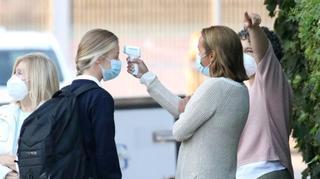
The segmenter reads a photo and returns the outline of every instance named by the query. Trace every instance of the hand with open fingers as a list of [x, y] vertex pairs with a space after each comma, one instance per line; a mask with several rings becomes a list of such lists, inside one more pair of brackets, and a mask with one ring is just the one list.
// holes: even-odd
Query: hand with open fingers
[[14, 155], [7, 154], [3, 154], [1, 155], [0, 156], [0, 164], [9, 168], [15, 171], [16, 171], [16, 167], [15, 162], [16, 156]]
[[249, 15], [247, 12], [245, 12], [244, 17], [244, 27], [245, 29], [250, 28], [257, 26], [259, 26], [261, 22], [261, 18], [260, 15], [256, 14], [253, 13]]
[[[131, 59], [127, 58], [127, 59], [127, 64], [128, 64], [127, 68], [127, 72], [137, 78], [141, 78], [143, 74], [147, 73], [149, 71], [147, 67], [144, 62], [140, 59], [129, 60]], [[133, 73], [135, 67], [133, 66], [136, 65], [137, 65], [138, 68], [138, 72], [135, 76]]]
[[6, 154], [1, 154], [0, 157], [0, 164], [3, 165], [7, 166], [8, 165], [14, 163], [15, 159], [15, 156], [14, 155]]

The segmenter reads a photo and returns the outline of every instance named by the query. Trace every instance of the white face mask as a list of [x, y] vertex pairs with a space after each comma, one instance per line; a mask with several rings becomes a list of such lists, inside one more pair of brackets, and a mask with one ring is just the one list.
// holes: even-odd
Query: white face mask
[[244, 53], [243, 55], [244, 61], [243, 60], [244, 67], [246, 71], [246, 73], [249, 78], [255, 74], [257, 69], [257, 65], [255, 59], [251, 56]]
[[7, 82], [7, 86], [8, 94], [17, 101], [19, 101], [23, 99], [27, 96], [28, 92], [28, 90], [27, 86], [24, 81], [23, 81], [18, 77], [15, 75], [13, 75]]

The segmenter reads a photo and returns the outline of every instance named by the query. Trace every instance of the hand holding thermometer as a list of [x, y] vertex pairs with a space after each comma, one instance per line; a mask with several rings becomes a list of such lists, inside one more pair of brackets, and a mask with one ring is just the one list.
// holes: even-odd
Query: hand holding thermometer
[[[129, 60], [131, 61], [135, 61], [133, 60], [140, 58], [141, 54], [141, 51], [139, 47], [131, 46], [126, 45], [125, 47], [124, 45], [124, 49], [123, 52], [127, 55], [129, 56]], [[133, 64], [134, 70], [132, 72], [133, 75], [137, 75], [139, 73], [139, 69], [137, 64]]]

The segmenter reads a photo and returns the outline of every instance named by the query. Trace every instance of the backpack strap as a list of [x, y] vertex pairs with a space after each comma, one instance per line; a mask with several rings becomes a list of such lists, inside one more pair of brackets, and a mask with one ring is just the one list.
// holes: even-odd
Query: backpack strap
[[[89, 163], [92, 167], [93, 168], [90, 174], [94, 176], [90, 176], [91, 179], [97, 178], [96, 169], [96, 165], [93, 159], [90, 157], [89, 152], [86, 148], [84, 138], [83, 132], [84, 131], [80, 130], [80, 138], [83, 148], [82, 147], [83, 151], [88, 158], [89, 159]], [[76, 97], [92, 89], [99, 88], [99, 86], [97, 84], [93, 83], [88, 83], [90, 84], [82, 85], [74, 91], [72, 92]], [[80, 129], [81, 129], [80, 125], [79, 124]]]

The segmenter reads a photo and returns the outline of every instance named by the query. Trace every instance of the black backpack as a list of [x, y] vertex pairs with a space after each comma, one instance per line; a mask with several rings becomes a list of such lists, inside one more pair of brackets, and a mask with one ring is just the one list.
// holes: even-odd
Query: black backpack
[[42, 105], [27, 118], [24, 122], [21, 129], [18, 145], [18, 158], [19, 174], [21, 179], [43, 179], [47, 178], [54, 179], [74, 179], [95, 178], [93, 175], [94, 171], [88, 171], [88, 168], [93, 168], [92, 164], [85, 149], [79, 122], [79, 114], [77, 101], [77, 97], [90, 89], [97, 88], [97, 85], [93, 84], [91, 85], [84, 85], [72, 92], [71, 93], [70, 86], [65, 87], [54, 94], [53, 97]]

